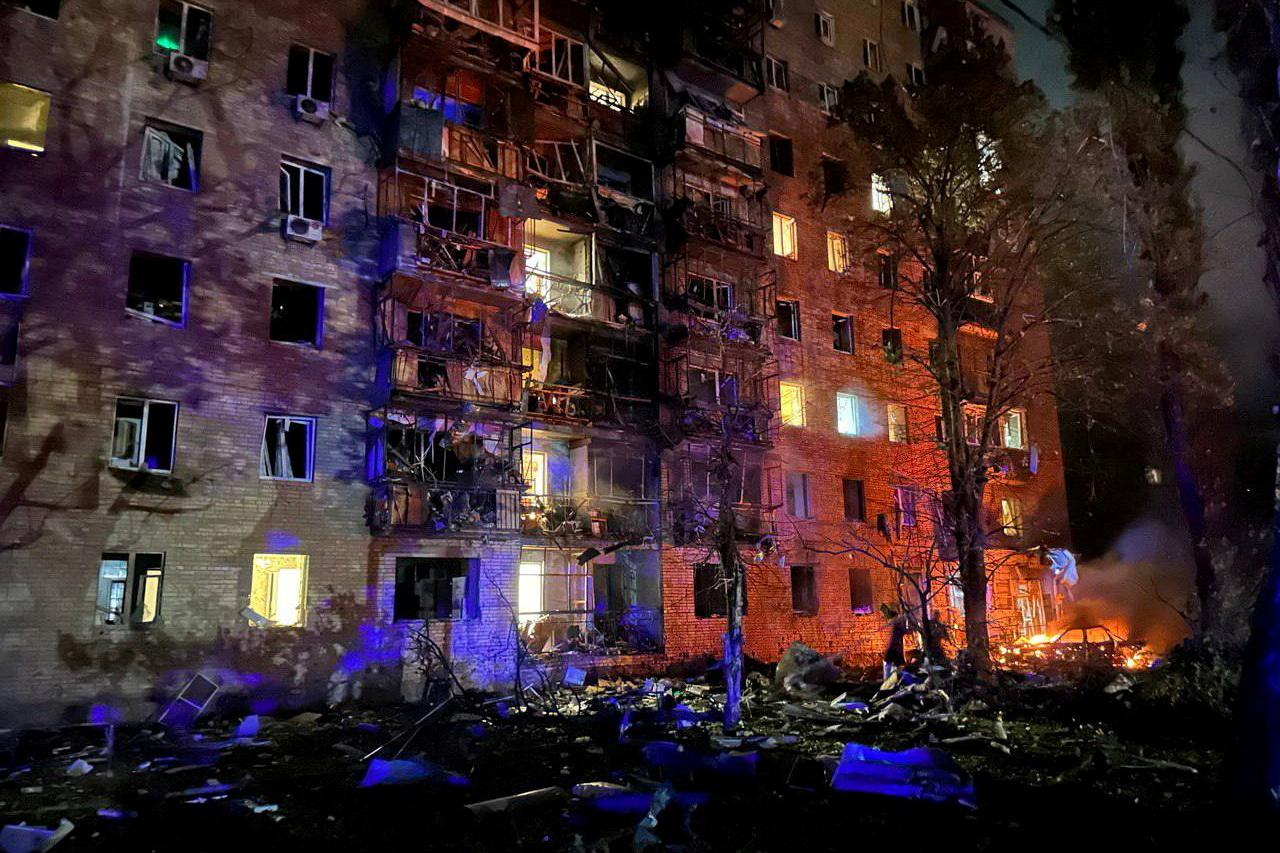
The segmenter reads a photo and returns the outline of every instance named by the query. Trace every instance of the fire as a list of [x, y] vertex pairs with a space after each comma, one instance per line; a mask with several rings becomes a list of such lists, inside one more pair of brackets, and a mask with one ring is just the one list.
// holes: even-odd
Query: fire
[[1142, 640], [1129, 640], [1120, 625], [1096, 624], [1061, 627], [1049, 633], [1042, 633], [1020, 638], [1008, 645], [998, 646], [995, 650], [995, 657], [1000, 664], [1010, 669], [1037, 670], [1055, 667], [1087, 665], [1120, 667], [1131, 670], [1147, 669], [1159, 661], [1155, 653]]

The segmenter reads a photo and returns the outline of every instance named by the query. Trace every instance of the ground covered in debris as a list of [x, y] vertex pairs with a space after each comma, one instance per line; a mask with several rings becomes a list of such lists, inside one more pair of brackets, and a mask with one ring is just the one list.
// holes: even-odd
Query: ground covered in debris
[[894, 682], [850, 681], [817, 686], [792, 678], [784, 689], [766, 669], [748, 676], [746, 725], [728, 738], [716, 721], [723, 695], [714, 676], [591, 683], [542, 692], [523, 703], [512, 697], [453, 696], [445, 704], [311, 712], [293, 716], [207, 719], [183, 734], [155, 726], [91, 726], [5, 734], [0, 759], [1, 849], [28, 849], [19, 822], [61, 831], [56, 850], [225, 850], [234, 846], [294, 849], [697, 850], [855, 849], [873, 845], [887, 849], [1049, 849], [1086, 844], [1103, 849], [1186, 849], [1193, 844], [1225, 841], [1242, 823], [1227, 812], [1224, 761], [1229, 725], [1143, 690], [1144, 672], [1134, 683], [1111, 673], [1083, 681], [1011, 675], [999, 689], [978, 695], [937, 673]]

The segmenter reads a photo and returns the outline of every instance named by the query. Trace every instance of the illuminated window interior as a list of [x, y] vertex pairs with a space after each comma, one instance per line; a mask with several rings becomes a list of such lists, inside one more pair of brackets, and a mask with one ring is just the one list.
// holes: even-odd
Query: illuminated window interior
[[784, 425], [801, 427], [805, 426], [805, 403], [803, 386], [797, 383], [781, 382], [779, 386], [780, 394], [780, 408], [781, 418]]
[[34, 153], [44, 152], [52, 96], [47, 93], [15, 83], [0, 83], [0, 145], [12, 149]]
[[253, 570], [250, 600], [250, 608], [273, 625], [281, 627], [300, 626], [303, 622], [308, 570], [308, 556], [295, 554], [255, 554], [253, 558]]

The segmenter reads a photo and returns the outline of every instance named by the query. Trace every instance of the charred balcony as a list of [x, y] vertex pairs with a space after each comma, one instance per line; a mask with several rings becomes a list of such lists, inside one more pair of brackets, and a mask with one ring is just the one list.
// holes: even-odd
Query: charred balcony
[[541, 342], [534, 340], [526, 356], [530, 368], [525, 380], [525, 412], [534, 421], [550, 425], [593, 426], [626, 430], [635, 434], [648, 434], [656, 421], [653, 336], [606, 336], [579, 329], [556, 329]]
[[776, 273], [772, 270], [759, 271], [752, 267], [723, 266], [679, 257], [664, 273], [663, 302], [672, 314], [668, 338], [676, 342], [679, 332], [675, 324], [682, 326], [683, 333], [731, 344], [767, 346], [770, 326], [776, 304]]
[[523, 290], [528, 298], [535, 301], [535, 313], [539, 302], [549, 312], [562, 317], [632, 328], [653, 329], [655, 309], [652, 253], [601, 245], [592, 233], [551, 220], [530, 220], [524, 227], [523, 270]]
[[693, 85], [736, 102], [742, 102], [763, 90], [764, 12], [762, 0], [707, 0], [695, 3], [667, 0], [653, 15], [653, 19], [667, 24], [654, 29], [655, 50], [664, 64]]
[[534, 51], [538, 48], [540, 27], [539, 0], [418, 0], [423, 12], [420, 24], [429, 36], [470, 43], [494, 40], [524, 51]]
[[744, 353], [737, 354], [724, 351], [717, 354], [684, 348], [669, 348], [663, 366], [663, 394], [670, 404], [663, 408], [669, 435], [683, 439], [715, 439], [735, 445], [771, 446], [773, 442], [772, 417], [776, 409], [776, 383], [771, 361]]
[[778, 472], [764, 464], [762, 455], [751, 452], [731, 454], [728, 462], [710, 445], [693, 444], [672, 458], [672, 478], [667, 499], [668, 526], [677, 547], [709, 543], [711, 531], [727, 506], [734, 514], [735, 537], [744, 542], [755, 542], [766, 536], [777, 535], [773, 509], [779, 504], [777, 491], [780, 478]]
[[768, 246], [765, 228], [767, 212], [764, 203], [764, 185], [744, 175], [728, 172], [715, 176], [674, 166], [667, 171], [668, 191], [664, 220], [667, 231], [667, 247], [670, 254], [696, 254], [700, 243], [733, 250], [756, 260], [764, 260]]
[[522, 499], [523, 530], [526, 535], [637, 543], [654, 540], [660, 524], [658, 500], [659, 467], [656, 457], [639, 445], [597, 441], [535, 429], [530, 446], [524, 450], [525, 479], [529, 487]]

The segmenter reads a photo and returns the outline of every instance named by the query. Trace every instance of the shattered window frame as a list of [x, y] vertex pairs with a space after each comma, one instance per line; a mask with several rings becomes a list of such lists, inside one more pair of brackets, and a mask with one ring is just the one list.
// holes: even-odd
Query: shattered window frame
[[[109, 467], [119, 470], [132, 471], [143, 471], [154, 474], [171, 474], [176, 464], [178, 422], [180, 413], [180, 404], [174, 401], [121, 396], [116, 398], [109, 458]], [[166, 437], [168, 449], [168, 459], [165, 465], [148, 465], [156, 419], [152, 412], [159, 407], [171, 407], [172, 413], [171, 423]], [[135, 417], [128, 407], [140, 407], [140, 414]], [[127, 457], [116, 451], [128, 449]], [[127, 408], [122, 415], [122, 406]], [[156, 445], [159, 450], [164, 445]]]
[[777, 299], [775, 306], [775, 318], [778, 336], [783, 339], [797, 341], [802, 340], [802, 331], [799, 299]]
[[901, 7], [901, 15], [903, 25], [913, 32], [921, 32], [921, 15], [918, 3], [914, 0], [902, 0]]
[[[260, 463], [259, 478], [265, 480], [308, 483], [314, 482], [316, 431], [316, 421], [315, 417], [277, 414], [264, 415], [264, 424], [260, 450]], [[304, 444], [301, 449], [303, 470], [301, 477], [294, 472], [298, 460], [295, 456], [296, 448], [289, 445], [289, 436], [295, 427], [302, 427]], [[276, 445], [274, 450], [269, 446], [274, 422]], [[290, 474], [281, 473], [287, 468]]]
[[[0, 299], [20, 299], [28, 296], [30, 265], [34, 241], [34, 229], [0, 224], [0, 248], [6, 248], [6, 243], [12, 239], [15, 256], [11, 259], [18, 262], [7, 269], [0, 265]], [[0, 253], [0, 261], [10, 260]], [[23, 235], [13, 239], [8, 235]]]
[[530, 61], [537, 72], [567, 84], [586, 89], [589, 78], [587, 45], [584, 40], [558, 31], [546, 25], [544, 20], [541, 30], [540, 44], [536, 53], [530, 55]]
[[[284, 214], [324, 225], [328, 223], [331, 185], [331, 170], [327, 167], [284, 155], [280, 163], [280, 210]], [[313, 197], [316, 193], [315, 180], [320, 182], [319, 191], [320, 198], [318, 209]]]
[[[411, 554], [396, 557], [394, 566], [393, 623], [442, 621], [455, 622], [478, 618], [479, 569], [478, 560], [471, 558], [458, 558]], [[438, 595], [445, 586], [450, 591], [447, 600]], [[430, 601], [424, 600], [423, 592], [427, 589], [430, 584]], [[425, 577], [419, 577], [420, 570], [428, 570]], [[447, 614], [441, 605], [447, 601]], [[462, 580], [460, 591], [456, 582]], [[432, 615], [425, 615], [429, 608]]]
[[[188, 299], [191, 271], [191, 260], [135, 249], [131, 254], [126, 288], [125, 305], [126, 312], [130, 315], [177, 328], [184, 328], [187, 322]], [[176, 283], [180, 290], [177, 300], [157, 298], [158, 289], [154, 283], [139, 281], [144, 271], [141, 266], [148, 261], [157, 262], [150, 272], [157, 273], [161, 262], [171, 262], [177, 266], [180, 280]], [[160, 313], [157, 306], [166, 302], [178, 304], [178, 317], [174, 318]], [[162, 282], [163, 285], [172, 286], [175, 282]], [[146, 305], [151, 305], [153, 309], [147, 310]]]
[[818, 91], [818, 101], [821, 111], [826, 115], [833, 115], [837, 112], [840, 102], [840, 90], [836, 87], [830, 84], [823, 82], [817, 83]]
[[99, 564], [94, 624], [100, 627], [145, 629], [162, 623], [163, 586], [166, 557], [165, 552], [102, 552]]
[[1006, 495], [999, 498], [999, 518], [1001, 534], [1013, 539], [1021, 539], [1025, 534], [1025, 508], [1021, 498], [1011, 495]]
[[0, 81], [0, 147], [33, 155], [39, 155], [45, 153], [52, 103], [52, 94], [36, 88], [12, 81]]
[[[144, 122], [139, 171], [139, 180], [143, 183], [195, 193], [200, 191], [201, 165], [203, 138], [203, 131], [148, 117]], [[171, 175], [167, 177], [160, 170], [164, 170]]]
[[[729, 605], [728, 596], [729, 577], [720, 562], [702, 561], [693, 565], [693, 580], [694, 618], [701, 619], [727, 618]], [[743, 584], [743, 613], [747, 614], [749, 597], [747, 574], [744, 570], [742, 578]]]

